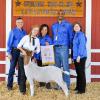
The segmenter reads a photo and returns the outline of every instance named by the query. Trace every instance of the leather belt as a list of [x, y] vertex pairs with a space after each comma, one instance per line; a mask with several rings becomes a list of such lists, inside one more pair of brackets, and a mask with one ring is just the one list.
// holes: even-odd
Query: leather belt
[[14, 48], [13, 46], [12, 51], [16, 51], [20, 52], [20, 50], [16, 48]]
[[64, 45], [62, 45], [55, 45], [55, 47], [60, 47]]

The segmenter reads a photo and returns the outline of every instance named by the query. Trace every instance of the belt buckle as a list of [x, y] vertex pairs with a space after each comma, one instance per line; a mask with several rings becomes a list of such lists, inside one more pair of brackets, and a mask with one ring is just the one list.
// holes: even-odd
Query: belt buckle
[[61, 47], [63, 45], [54, 45], [57, 47]]
[[21, 51], [19, 49], [15, 48], [13, 48], [13, 50], [17, 51]]

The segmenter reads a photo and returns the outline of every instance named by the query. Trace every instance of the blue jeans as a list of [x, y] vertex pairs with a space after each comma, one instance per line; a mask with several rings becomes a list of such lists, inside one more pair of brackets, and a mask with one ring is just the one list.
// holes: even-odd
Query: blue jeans
[[20, 53], [20, 52], [16, 50], [12, 50], [11, 54], [12, 56], [12, 58], [10, 62], [10, 67], [8, 76], [8, 80], [7, 87], [11, 87], [12, 89], [13, 85], [13, 76], [15, 72], [15, 68], [17, 64]]
[[[69, 69], [68, 59], [69, 51], [68, 47], [64, 45], [65, 46], [61, 45], [56, 45], [58, 46], [54, 46], [55, 58], [55, 60], [56, 66], [60, 68], [63, 67], [64, 72], [65, 71], [69, 71], [67, 72], [71, 71]], [[70, 76], [65, 74], [64, 73], [63, 78], [66, 83], [69, 89], [70, 87]]]

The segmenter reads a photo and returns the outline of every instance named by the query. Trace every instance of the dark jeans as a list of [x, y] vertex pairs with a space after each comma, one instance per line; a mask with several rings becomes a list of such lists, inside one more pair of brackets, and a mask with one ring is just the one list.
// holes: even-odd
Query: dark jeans
[[21, 56], [19, 56], [18, 63], [19, 67], [18, 65], [18, 80], [19, 88], [20, 92], [26, 92], [26, 78], [24, 68], [24, 58]]
[[8, 76], [8, 80], [7, 87], [11, 87], [12, 89], [13, 85], [13, 76], [15, 72], [15, 68], [17, 64], [20, 53], [20, 51], [16, 49], [12, 49], [11, 56], [12, 54], [12, 59], [10, 61], [10, 67]]
[[74, 61], [75, 65], [76, 73], [77, 73], [76, 82], [76, 87], [79, 92], [85, 92], [86, 86], [86, 80], [85, 71], [85, 67], [86, 57], [85, 57], [81, 59], [79, 64], [78, 62], [77, 64], [76, 60]]

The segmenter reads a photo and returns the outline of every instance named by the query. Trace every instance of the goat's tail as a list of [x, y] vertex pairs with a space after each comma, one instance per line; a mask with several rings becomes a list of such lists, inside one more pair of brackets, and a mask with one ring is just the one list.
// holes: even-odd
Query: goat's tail
[[69, 75], [71, 74], [67, 71], [64, 71], [62, 70], [63, 73]]

